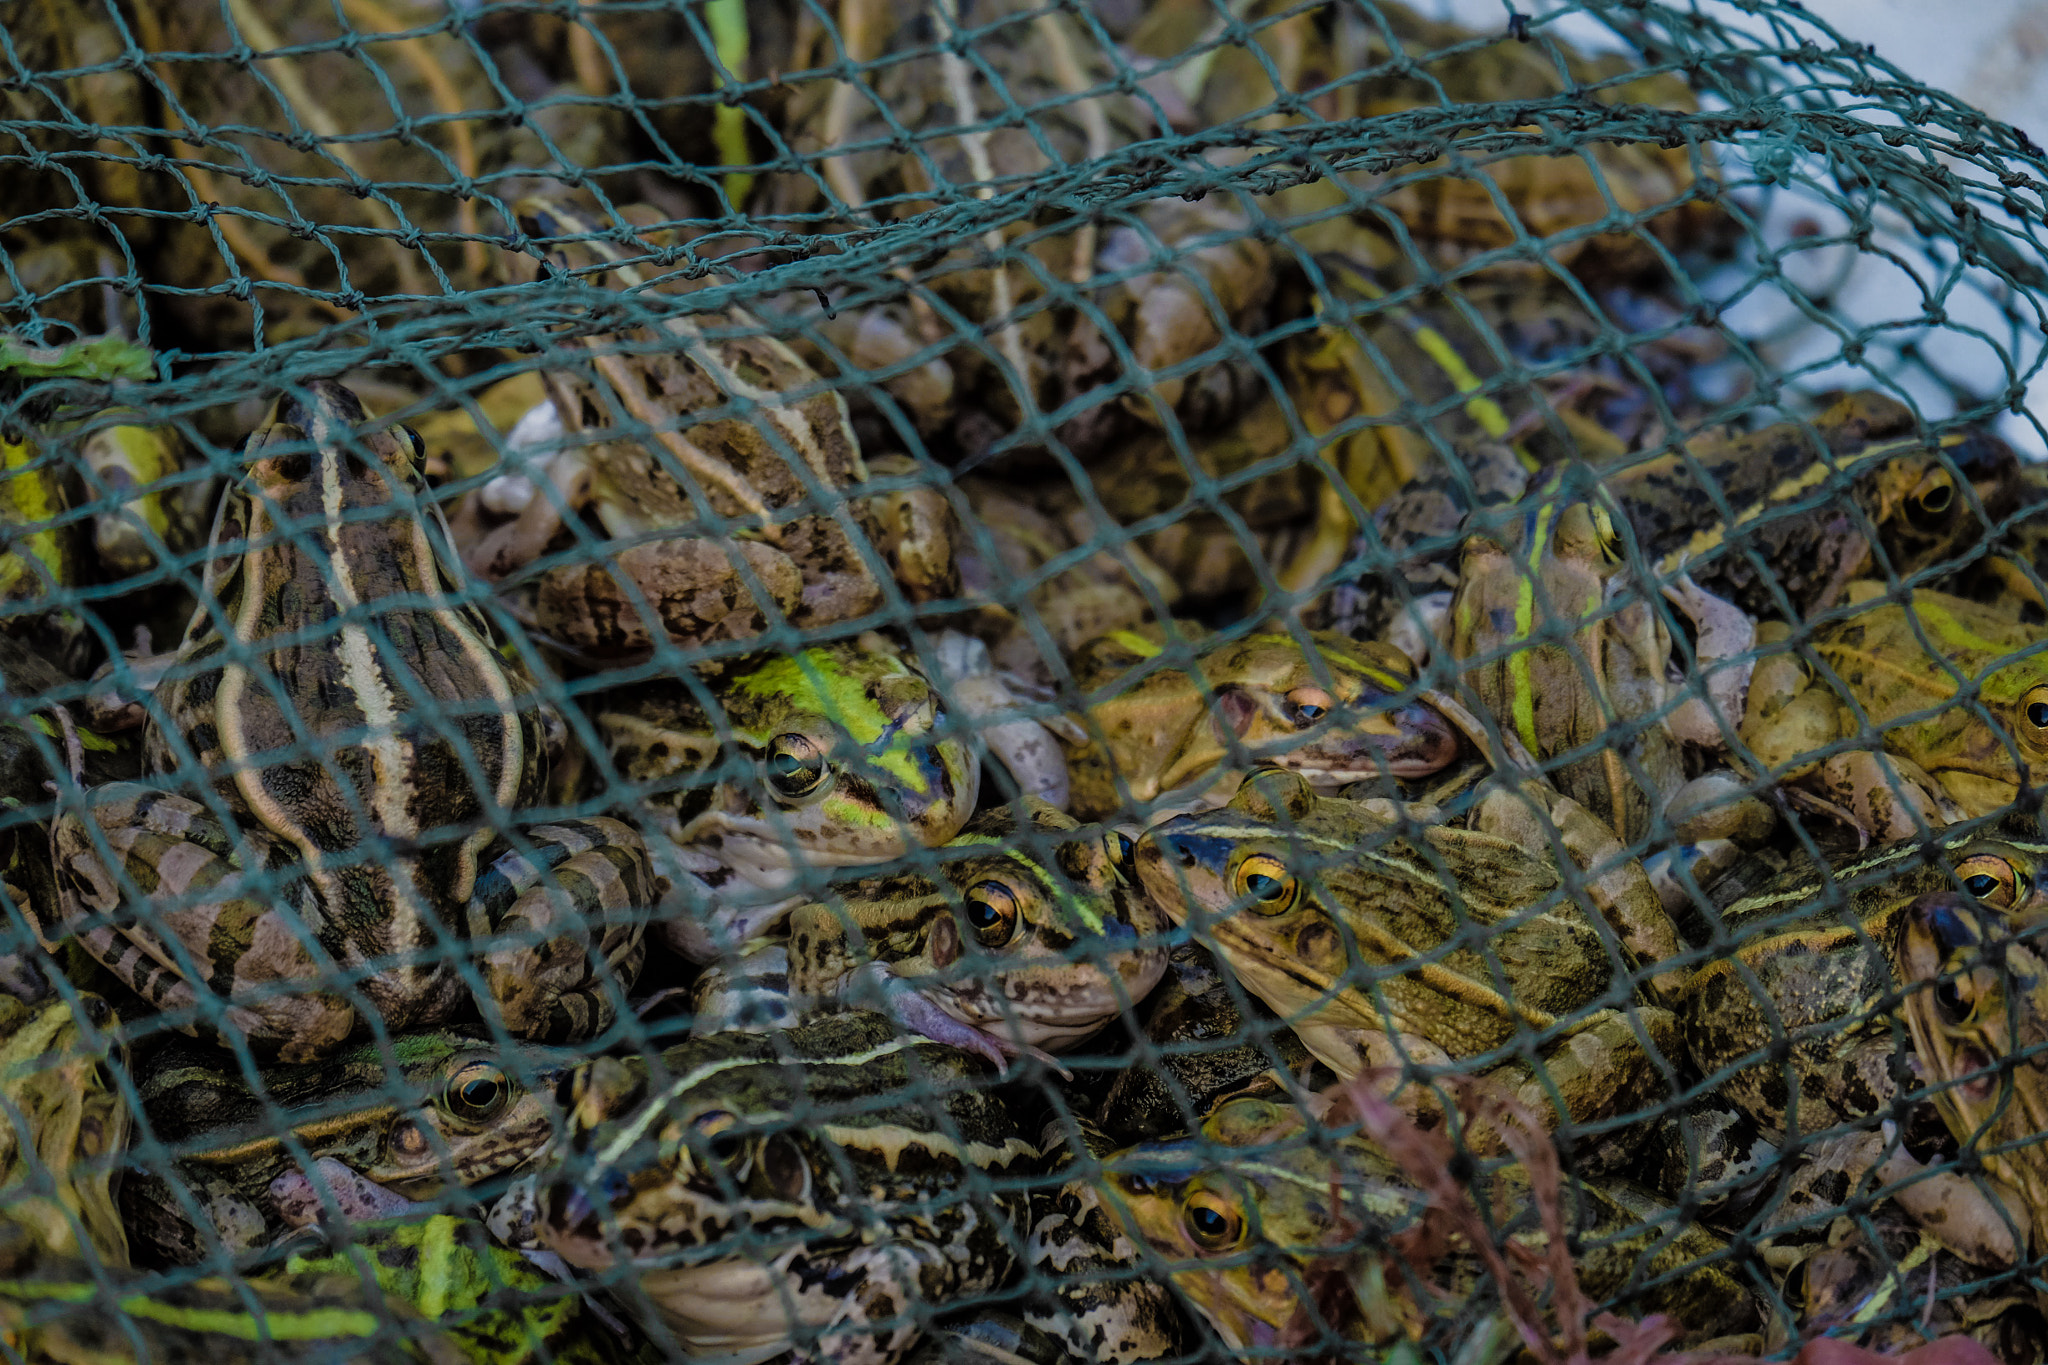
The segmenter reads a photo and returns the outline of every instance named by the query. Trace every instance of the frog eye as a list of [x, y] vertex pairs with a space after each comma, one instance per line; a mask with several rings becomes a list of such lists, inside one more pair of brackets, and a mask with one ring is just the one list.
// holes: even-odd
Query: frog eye
[[749, 1172], [748, 1193], [758, 1198], [772, 1199], [791, 1204], [805, 1203], [808, 1199], [811, 1183], [811, 1169], [805, 1154], [789, 1134], [778, 1133], [766, 1140], [761, 1146]]
[[777, 736], [771, 744], [764, 765], [767, 784], [779, 795], [792, 800], [813, 794], [823, 785], [828, 771], [824, 753], [812, 739], [802, 734], [791, 733]]
[[1208, 1251], [1221, 1251], [1234, 1246], [1241, 1240], [1244, 1229], [1242, 1216], [1229, 1200], [1216, 1191], [1196, 1191], [1189, 1197], [1183, 1211], [1183, 1220], [1190, 1236], [1198, 1246]]
[[2048, 742], [2048, 682], [2031, 688], [2023, 697], [2020, 711], [2026, 725], [2031, 732], [2030, 737], [2037, 743]]
[[464, 1066], [451, 1077], [444, 1088], [442, 1098], [447, 1111], [457, 1119], [472, 1123], [488, 1121], [504, 1110], [511, 1096], [511, 1086], [505, 1072], [492, 1062], [478, 1061]]
[[1238, 864], [1235, 874], [1235, 895], [1250, 901], [1253, 912], [1264, 915], [1280, 915], [1292, 908], [1299, 895], [1298, 880], [1280, 859], [1269, 854], [1255, 853], [1247, 856]]
[[1313, 687], [1303, 687], [1291, 691], [1286, 697], [1288, 711], [1297, 728], [1305, 728], [1322, 719], [1335, 705], [1333, 698], [1321, 689]]
[[1020, 915], [1020, 907], [1016, 897], [1009, 887], [998, 881], [988, 880], [976, 884], [965, 893], [964, 904], [966, 917], [982, 946], [994, 948], [1004, 946], [1013, 937]]
[[1908, 496], [1905, 506], [1907, 520], [1924, 529], [1942, 523], [1955, 504], [1956, 490], [1953, 477], [1946, 468], [1937, 466], [1928, 473]]
[[2027, 877], [2006, 858], [1991, 854], [1977, 854], [1961, 860], [1954, 869], [1957, 882], [1970, 895], [1990, 906], [2000, 909], [2011, 909], [2028, 891]]
[[422, 435], [412, 427], [400, 425], [396, 431], [410, 447], [415, 462], [424, 463], [426, 456], [426, 447]]

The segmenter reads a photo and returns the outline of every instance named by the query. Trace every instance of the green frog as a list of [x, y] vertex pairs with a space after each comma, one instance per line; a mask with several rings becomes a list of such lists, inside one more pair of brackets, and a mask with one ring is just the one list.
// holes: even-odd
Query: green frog
[[1717, 427], [1690, 437], [1677, 452], [1601, 471], [1602, 486], [1623, 510], [1643, 551], [1667, 580], [1684, 564], [1702, 585], [1756, 617], [1780, 615], [1789, 607], [1807, 619], [1842, 602], [1850, 582], [1883, 570], [1900, 579], [1961, 555], [2015, 509], [2023, 488], [2022, 467], [2012, 448], [1982, 429], [1928, 436], [1911, 408], [1884, 394], [1860, 390], [1840, 396], [1809, 419], [1777, 423], [1751, 432]]
[[76, 994], [72, 1000], [45, 990], [29, 1001], [0, 992], [0, 1097], [9, 1118], [0, 1124], [0, 1228], [24, 1233], [49, 1254], [62, 1258], [86, 1256], [102, 1267], [127, 1266], [130, 1242], [114, 1198], [119, 1156], [127, 1146], [133, 1123], [132, 1110], [109, 1068], [125, 1066], [125, 1049], [110, 1040], [121, 1024], [113, 1009], [96, 994]]
[[[665, 639], [685, 646], [752, 636], [782, 620], [803, 631], [866, 614], [883, 604], [883, 588], [870, 564], [884, 564], [913, 601], [955, 596], [952, 506], [908, 458], [874, 471], [862, 458], [842, 397], [789, 347], [736, 305], [711, 315], [679, 309], [661, 290], [678, 276], [651, 280], [636, 264], [654, 257], [622, 227], [555, 199], [524, 200], [517, 209], [522, 229], [539, 253], [517, 258], [522, 279], [552, 276], [591, 289], [609, 274], [647, 322], [626, 332], [582, 337], [583, 364], [554, 366], [544, 372], [553, 412], [574, 444], [554, 457], [518, 517], [465, 548], [469, 565], [493, 581], [539, 558], [564, 533], [564, 513], [588, 509], [619, 548], [542, 571], [533, 610], [542, 629], [574, 648], [602, 657], [639, 653]], [[827, 503], [844, 499], [849, 515], [844, 524]], [[883, 474], [871, 496], [859, 496], [873, 472]]]
[[1392, 647], [1326, 634], [1259, 633], [1220, 641], [1202, 639], [1197, 628], [1179, 624], [1116, 632], [1084, 647], [1071, 662], [1073, 678], [1087, 705], [1077, 720], [1086, 739], [1068, 744], [1072, 812], [1082, 819], [1107, 819], [1124, 810], [1164, 802], [1183, 810], [1208, 808], [1230, 799], [1249, 761], [1282, 764], [1328, 789], [1388, 772], [1405, 777], [1435, 772], [1462, 753], [1465, 737], [1449, 718], [1419, 695], [1413, 666]]
[[565, 1132], [534, 1193], [534, 1235], [575, 1269], [592, 1274], [632, 1272], [639, 1300], [653, 1305], [670, 1340], [685, 1353], [759, 1363], [792, 1351], [794, 1360], [892, 1365], [915, 1345], [922, 1313], [997, 1287], [1010, 1273], [1027, 1210], [1019, 1179], [1035, 1172], [1039, 1153], [1019, 1133], [976, 1058], [928, 1040], [903, 1037], [883, 1015], [851, 1012], [827, 1015], [776, 1035], [730, 1033], [680, 1044], [654, 1058], [598, 1059], [576, 1070], [565, 1084]]
[[1684, 800], [1686, 742], [1721, 748], [1726, 743], [1719, 715], [1735, 712], [1748, 684], [1745, 657], [1754, 640], [1753, 624], [1745, 614], [1683, 577], [1663, 590], [1699, 627], [1695, 659], [1707, 693], [1681, 706], [1667, 678], [1673, 644], [1661, 617], [1642, 596], [1626, 593], [1616, 510], [1601, 489], [1574, 496], [1563, 474], [1514, 507], [1487, 514], [1488, 527], [1466, 538], [1450, 619], [1449, 654], [1464, 665], [1464, 679], [1504, 731], [1511, 731], [1536, 758], [1554, 763], [1556, 786], [1612, 826], [1625, 843], [1636, 844], [1650, 833], [1655, 815]]
[[[2030, 768], [2048, 761], [2048, 658], [2037, 652], [2048, 634], [2010, 611], [1922, 588], [1905, 603], [1873, 599], [1810, 630], [1804, 646], [1783, 627], [1766, 630], [1740, 722], [1740, 741], [1781, 781], [1811, 791], [1878, 839], [1903, 839], [1956, 819], [1989, 815], [2012, 804]], [[1860, 747], [1815, 760], [1814, 753], [1852, 740]], [[1809, 658], [1817, 658], [1834, 676], [1818, 676]]]
[[[282, 396], [243, 452], [244, 472], [216, 514], [199, 605], [157, 696], [143, 746], [157, 784], [108, 784], [90, 792], [85, 811], [61, 814], [51, 833], [61, 904], [37, 924], [47, 942], [69, 934], [150, 1004], [287, 1061], [312, 1061], [340, 1049], [358, 1028], [360, 1000], [394, 1030], [428, 1026], [491, 1008], [515, 1034], [540, 1039], [584, 1038], [608, 1025], [643, 956], [642, 919], [659, 892], [640, 835], [620, 821], [597, 816], [529, 824], [511, 841], [497, 827], [542, 789], [550, 718], [465, 591], [419, 469], [424, 452], [407, 429], [369, 424], [358, 398], [338, 383], [319, 381]], [[451, 935], [464, 941], [490, 998], [476, 1001], [441, 943]], [[274, 989], [332, 979], [337, 969], [352, 973], [352, 989]], [[165, 777], [208, 783], [203, 791], [166, 790]]]
[[870, 990], [884, 989], [888, 1009], [919, 1034], [986, 1056], [998, 1066], [1019, 1052], [1073, 1050], [1147, 995], [1166, 970], [1165, 920], [1129, 876], [1129, 836], [1101, 826], [1085, 826], [1040, 800], [1022, 799], [1022, 811], [1000, 806], [976, 817], [940, 854], [936, 876], [912, 870], [841, 885], [830, 899], [801, 906], [792, 916], [789, 932], [789, 985], [812, 1000], [860, 1001]]
[[[1102, 1179], [1106, 1204], [1126, 1229], [1166, 1262], [1166, 1272], [1228, 1346], [1237, 1350], [1300, 1349], [1328, 1338], [1387, 1346], [1425, 1328], [1427, 1309], [1401, 1298], [1409, 1278], [1391, 1250], [1420, 1224], [1429, 1199], [1393, 1158], [1360, 1136], [1310, 1138], [1312, 1120], [1298, 1104], [1241, 1096], [1220, 1106], [1191, 1137], [1134, 1146], [1107, 1158]], [[1668, 1313], [1695, 1333], [1739, 1331], [1756, 1313], [1755, 1299], [1734, 1272], [1715, 1262], [1726, 1246], [1697, 1227], [1675, 1234], [1655, 1223], [1656, 1206], [1631, 1190], [1579, 1184], [1566, 1211], [1583, 1292], [1597, 1302], [1630, 1290], [1638, 1277], [1663, 1282], [1637, 1299], [1644, 1308]], [[1475, 1176], [1517, 1243], [1540, 1248], [1542, 1234], [1512, 1212], [1530, 1206], [1529, 1182], [1516, 1166]], [[1462, 1257], [1448, 1267], [1449, 1300], [1462, 1306], [1477, 1283], [1477, 1262]]]
[[[1543, 1072], [1524, 1087], [1535, 1104], [1554, 1114], [1553, 1092], [1578, 1122], [1659, 1092], [1658, 1061], [1642, 1044], [1646, 1036], [1663, 1055], [1675, 1055], [1676, 1027], [1665, 1009], [1593, 1009], [1614, 984], [1618, 964], [1609, 936], [1650, 969], [1677, 951], [1677, 937], [1639, 866], [1613, 859], [1587, 891], [1615, 921], [1613, 928], [1571, 900], [1556, 862], [1533, 845], [1477, 829], [1421, 827], [1366, 803], [1317, 796], [1300, 776], [1268, 769], [1252, 774], [1227, 809], [1157, 824], [1138, 841], [1133, 857], [1143, 886], [1168, 915], [1214, 949], [1243, 987], [1276, 1011], [1314, 1055], [1344, 1079], [1379, 1066], [1456, 1066], [1534, 1033], [1556, 1032]], [[1487, 928], [1484, 952], [1470, 945], [1474, 924]], [[1521, 1062], [1499, 1062], [1505, 1076], [1519, 1073]], [[1622, 884], [1611, 879], [1632, 866], [1635, 877]], [[1585, 1015], [1567, 1029], [1560, 1020]]]
[[2019, 917], [1993, 899], [1950, 891], [1925, 894], [1912, 904], [1898, 928], [1899, 976], [1907, 992], [1904, 1012], [1918, 1063], [1934, 1104], [1967, 1158], [1976, 1160], [2018, 1232], [2008, 1264], [2025, 1258], [2028, 1242], [2036, 1249], [2048, 1244], [2048, 1152], [2041, 1139], [2048, 1130], [2048, 1065], [2042, 1051], [2048, 1040], [2048, 951], [2043, 948], [2039, 898]]
[[607, 693], [598, 705], [597, 726], [622, 776], [646, 785], [672, 879], [698, 892], [699, 906], [665, 917], [659, 928], [672, 948], [704, 963], [776, 929], [802, 896], [804, 873], [877, 864], [954, 838], [974, 810], [980, 790], [980, 764], [962, 736], [952, 732], [941, 695], [895, 651], [871, 636], [752, 661], [719, 679], [709, 692], [717, 708], [706, 708], [699, 689], [677, 680], [657, 680]]
[[1777, 880], [1721, 911], [1715, 933], [1717, 956], [1693, 972], [1678, 1008], [1691, 1060], [1702, 1075], [1727, 1074], [1717, 1093], [1750, 1117], [1773, 1142], [1790, 1133], [1814, 1133], [1884, 1112], [1895, 1102], [1909, 1049], [1897, 1014], [1898, 940], [1905, 915], [1923, 896], [1960, 889], [1997, 913], [2025, 917], [2048, 905], [2040, 880], [2048, 852], [2029, 816], [2016, 816], [1931, 847], [1919, 839], [1881, 846], [1838, 860], [1825, 872], [1808, 858], [1795, 861]]
[[192, 1265], [224, 1249], [234, 1255], [270, 1246], [288, 1229], [273, 1184], [303, 1163], [332, 1160], [396, 1195], [419, 1200], [516, 1172], [535, 1160], [554, 1132], [553, 1086], [577, 1060], [570, 1051], [528, 1046], [507, 1053], [485, 1039], [432, 1031], [352, 1048], [319, 1063], [265, 1068], [260, 1091], [253, 1090], [233, 1055], [196, 1043], [168, 1039], [136, 1068], [136, 1085], [153, 1136], [174, 1154], [163, 1167], [131, 1167], [120, 1195], [130, 1228], [165, 1261]]

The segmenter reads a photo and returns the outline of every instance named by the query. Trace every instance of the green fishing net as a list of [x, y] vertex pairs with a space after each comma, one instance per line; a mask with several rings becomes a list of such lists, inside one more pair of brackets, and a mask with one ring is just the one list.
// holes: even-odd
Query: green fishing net
[[[0, 1347], [10, 1359], [830, 1359], [1499, 1359], [1657, 1340], [1785, 1356], [1822, 1332], [1885, 1350], [1965, 1331], [2012, 1363], [2042, 1360], [2040, 1101], [2029, 713], [2048, 606], [2039, 560], [2044, 157], [2035, 143], [1782, 1], [1464, 6], [1455, 16], [1363, 0], [646, 0], [157, 4], [0, 2], [0, 842], [6, 906], [0, 941]], [[870, 903], [920, 904], [950, 1008], [892, 997], [907, 1030], [1003, 1037], [1003, 1075], [909, 1036], [779, 1029], [789, 984], [738, 958], [797, 902], [792, 962]], [[1093, 972], [1099, 1034], [1014, 1034], [1039, 997], [982, 989], [1020, 907], [990, 849], [1034, 865], [1048, 920], [1028, 965], [1046, 998]], [[1740, 669], [1753, 716], [1795, 661], [1841, 725], [1771, 738], [1710, 707]], [[1727, 826], [1647, 798], [1725, 747]], [[1779, 632], [1727, 641], [1666, 593], [1686, 576]], [[1311, 937], [1233, 932], [1271, 887], [1270, 907], [1343, 904]], [[1304, 735], [1329, 713], [1383, 737], [1338, 762]], [[700, 1174], [656, 1233], [635, 1222], [677, 1161]], [[1589, 809], [1599, 838], [1517, 784], [1539, 769]], [[1129, 912], [1149, 894], [1201, 899], [1209, 857], [1228, 870], [1204, 913]], [[1599, 574], [1541, 579], [1518, 554], [1546, 544]], [[1614, 911], [1657, 877], [1667, 937]], [[1475, 536], [1492, 544], [1504, 595], [1474, 593]], [[1449, 748], [1490, 778], [1435, 786]]]

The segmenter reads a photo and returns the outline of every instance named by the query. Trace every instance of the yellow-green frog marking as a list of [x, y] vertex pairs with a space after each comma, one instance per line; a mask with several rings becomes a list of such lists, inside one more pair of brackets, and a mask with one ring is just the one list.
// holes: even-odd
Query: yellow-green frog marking
[[874, 640], [815, 647], [753, 662], [713, 685], [715, 708], [706, 708], [687, 684], [660, 680], [606, 695], [597, 722], [621, 774], [650, 787], [648, 802], [672, 848], [664, 850], [698, 895], [699, 907], [669, 917], [662, 927], [670, 944], [694, 960], [709, 961], [776, 927], [794, 903], [803, 872], [874, 865], [953, 838], [970, 817], [980, 792], [980, 763], [951, 727], [939, 693], [893, 650]]

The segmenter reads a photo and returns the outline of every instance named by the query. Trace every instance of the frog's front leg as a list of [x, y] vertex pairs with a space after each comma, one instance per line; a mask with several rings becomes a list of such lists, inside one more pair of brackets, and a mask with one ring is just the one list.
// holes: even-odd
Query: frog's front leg
[[1678, 579], [1662, 588], [1663, 595], [1685, 614], [1695, 628], [1695, 662], [1707, 697], [1690, 696], [1665, 716], [1665, 727], [1677, 739], [1713, 752], [1722, 750], [1743, 719], [1755, 663], [1756, 623], [1743, 609], [1700, 588], [1682, 568]]
[[641, 836], [625, 823], [601, 816], [535, 826], [522, 831], [521, 841], [532, 853], [502, 847], [485, 868], [465, 910], [467, 930], [478, 951], [478, 966], [506, 1029], [522, 1037], [558, 1043], [589, 1038], [609, 1026], [644, 960], [645, 920], [662, 891]]
[[[1513, 789], [1500, 787], [1484, 796], [1475, 816], [1475, 828], [1504, 837], [1526, 848], [1551, 848], [1555, 839], [1584, 876], [1585, 892], [1635, 962], [1644, 965], [1670, 962], [1682, 952], [1682, 941], [1656, 887], [1638, 859], [1632, 857], [1612, 828], [1580, 803], [1531, 778]], [[1652, 977], [1648, 987], [1653, 999], [1675, 1001], [1683, 991], [1684, 977], [1679, 971], [1663, 971]]]
[[1884, 842], [1921, 837], [1925, 832], [1967, 818], [1934, 777], [1912, 761], [1879, 751], [1855, 751], [1829, 757], [1807, 781], [1828, 801], [1850, 812], [1858, 828], [1871, 838]]
[[332, 980], [339, 967], [322, 945], [328, 918], [288, 848], [268, 835], [229, 827], [198, 801], [135, 783], [112, 783], [92, 791], [86, 815], [63, 813], [52, 829], [52, 853], [58, 890], [57, 922], [34, 926], [46, 949], [68, 935], [151, 1006], [177, 1017], [182, 1030], [199, 1037], [202, 1023], [223, 1037], [239, 1032], [253, 1048], [291, 1062], [315, 1060], [337, 1048], [354, 1030], [358, 1008], [344, 995], [331, 991], [275, 992], [277, 983]]

